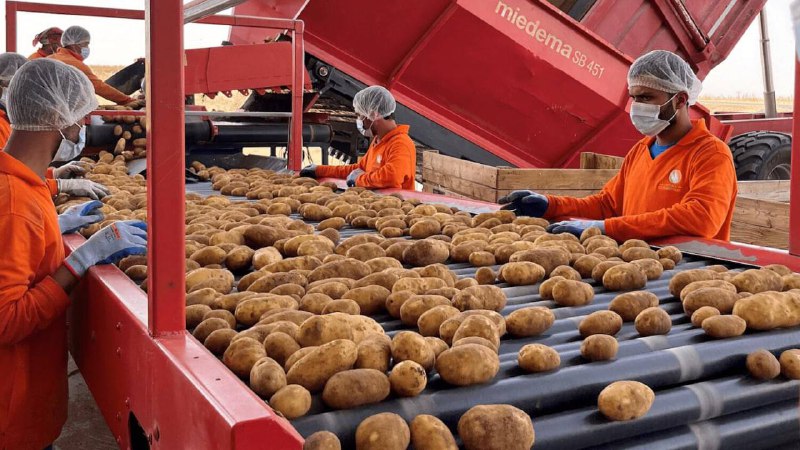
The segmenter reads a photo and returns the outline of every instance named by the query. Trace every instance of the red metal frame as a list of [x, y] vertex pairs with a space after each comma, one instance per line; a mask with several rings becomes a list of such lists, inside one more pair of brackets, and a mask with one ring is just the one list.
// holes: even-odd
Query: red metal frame
[[[790, 196], [790, 214], [789, 252], [794, 255], [800, 256], [800, 147], [800, 139], [793, 139], [792, 150], [791, 173]], [[796, 58], [795, 71], [794, 114], [800, 113], [800, 77], [800, 62]], [[794, 121], [793, 130], [793, 136], [800, 136], [800, 121]]]

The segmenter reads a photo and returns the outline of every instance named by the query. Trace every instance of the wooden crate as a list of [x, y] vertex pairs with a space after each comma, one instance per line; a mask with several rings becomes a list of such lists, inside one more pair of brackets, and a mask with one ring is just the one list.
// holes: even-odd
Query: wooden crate
[[597, 192], [617, 173], [617, 169], [520, 169], [504, 167], [493, 167], [425, 151], [423, 158], [423, 184], [430, 192], [446, 192], [470, 198], [493, 202], [515, 190], [530, 189], [545, 194], [584, 197]]
[[789, 181], [741, 181], [739, 185], [739, 193], [737, 197], [731, 229], [731, 240], [754, 245], [772, 247], [782, 249], [788, 249], [789, 227]]

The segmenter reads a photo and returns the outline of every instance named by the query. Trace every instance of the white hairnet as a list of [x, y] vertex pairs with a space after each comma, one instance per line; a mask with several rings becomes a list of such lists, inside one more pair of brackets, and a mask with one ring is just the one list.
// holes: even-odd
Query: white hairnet
[[702, 88], [702, 84], [688, 64], [679, 56], [671, 52], [662, 50], [655, 50], [641, 56], [633, 62], [629, 70], [627, 79], [629, 87], [641, 86], [671, 93], [686, 92], [688, 96], [688, 104], [695, 104]]
[[82, 72], [59, 61], [46, 58], [40, 58], [22, 65], [10, 82], [7, 107], [12, 128], [17, 130], [38, 131], [60, 130], [76, 123], [91, 111], [97, 108], [97, 102], [92, 84]]
[[396, 106], [396, 101], [390, 92], [385, 88], [381, 86], [370, 86], [356, 93], [353, 100], [353, 106], [356, 113], [373, 121], [390, 115], [395, 112]]
[[71, 26], [65, 30], [61, 37], [61, 45], [65, 47], [70, 45], [74, 45], [84, 43], [88, 43], [90, 40], [90, 35], [89, 31], [82, 27], [78, 26]]
[[12, 78], [19, 68], [29, 60], [20, 54], [13, 52], [7, 52], [0, 54], [0, 87], [7, 87], [9, 84]]

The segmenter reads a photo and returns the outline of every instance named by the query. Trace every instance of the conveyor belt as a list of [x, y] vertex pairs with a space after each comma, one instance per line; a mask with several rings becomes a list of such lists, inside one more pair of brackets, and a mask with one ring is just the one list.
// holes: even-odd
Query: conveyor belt
[[[501, 313], [505, 316], [517, 309], [530, 306], [545, 306], [552, 309], [557, 319], [551, 328], [541, 336], [517, 339], [506, 336], [500, 344], [500, 371], [491, 382], [480, 386], [458, 387], [447, 385], [434, 372], [422, 394], [413, 398], [390, 398], [383, 402], [351, 410], [330, 411], [322, 403], [319, 395], [315, 395], [310, 414], [291, 422], [304, 437], [318, 430], [330, 430], [341, 439], [343, 448], [354, 448], [354, 430], [365, 417], [382, 412], [395, 412], [409, 421], [419, 414], [432, 414], [444, 421], [455, 433], [458, 420], [467, 409], [478, 404], [509, 403], [531, 414], [536, 434], [535, 449], [620, 448], [674, 449], [703, 448], [772, 448], [800, 441], [800, 422], [797, 417], [800, 383], [780, 378], [770, 381], [758, 381], [748, 376], [745, 367], [746, 354], [762, 348], [777, 352], [800, 346], [800, 328], [756, 333], [750, 332], [739, 338], [720, 340], [708, 339], [701, 329], [692, 327], [678, 300], [672, 297], [668, 289], [669, 280], [680, 271], [708, 266], [720, 262], [686, 255], [675, 270], [665, 271], [660, 279], [648, 282], [646, 289], [659, 296], [661, 307], [671, 315], [673, 327], [668, 335], [641, 338], [629, 321], [616, 336], [620, 343], [617, 358], [613, 361], [588, 363], [579, 356], [581, 339], [576, 329], [582, 317], [594, 311], [607, 309], [609, 303], [618, 293], [605, 291], [602, 285], [589, 279], [597, 294], [592, 304], [581, 307], [560, 307], [538, 296], [538, 286], [512, 287], [498, 283], [508, 297], [508, 304]], [[596, 411], [597, 394], [610, 383], [619, 380], [638, 380], [656, 390], [656, 399], [650, 412], [639, 420], [628, 422], [609, 422]], [[517, 365], [517, 351], [528, 343], [543, 343], [559, 351], [562, 363], [559, 371], [537, 374], [526, 374]], [[407, 327], [388, 315], [374, 316], [390, 335]], [[473, 276], [477, 269], [467, 264], [450, 264], [450, 268], [461, 277]], [[186, 188], [204, 195], [212, 193], [207, 183], [199, 183]], [[341, 232], [342, 238], [373, 231], [346, 227]], [[731, 269], [744, 268], [725, 263]]]

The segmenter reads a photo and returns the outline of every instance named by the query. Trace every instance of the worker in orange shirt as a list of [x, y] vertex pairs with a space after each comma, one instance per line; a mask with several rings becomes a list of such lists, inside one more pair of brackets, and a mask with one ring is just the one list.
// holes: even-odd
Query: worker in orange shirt
[[5, 237], [0, 265], [0, 366], [4, 372], [0, 380], [0, 449], [40, 450], [50, 445], [58, 436], [67, 416], [67, 334], [66, 311], [70, 303], [69, 293], [92, 265], [113, 262], [129, 254], [143, 254], [146, 250], [146, 225], [140, 221], [116, 222], [101, 229], [66, 258], [61, 235], [101, 220], [100, 202], [94, 201], [72, 207], [58, 216], [44, 179], [50, 161], [73, 159], [78, 151], [77, 143], [85, 114], [96, 108], [97, 103], [91, 83], [80, 71], [56, 61], [44, 58], [26, 63], [15, 75], [9, 87], [9, 110], [13, 131], [4, 152], [0, 152], [0, 235]]
[[347, 185], [370, 188], [400, 188], [408, 190], [415, 190], [416, 150], [413, 142], [408, 135], [409, 125], [396, 125], [394, 114], [397, 102], [388, 90], [380, 86], [371, 86], [355, 94], [353, 101], [354, 109], [357, 115], [357, 127], [364, 136], [372, 139], [367, 153], [355, 164], [341, 166], [311, 165], [301, 169], [300, 176], [316, 178], [328, 177], [346, 179]]
[[7, 113], [7, 89], [12, 78], [18, 69], [29, 60], [20, 54], [13, 52], [0, 53], [0, 149], [4, 146], [11, 132], [10, 122]]
[[61, 38], [64, 31], [57, 27], [51, 27], [36, 35], [32, 43], [33, 47], [40, 43], [41, 47], [27, 58], [30, 60], [44, 58], [56, 52], [61, 46]]
[[88, 77], [94, 87], [95, 93], [100, 96], [119, 105], [124, 105], [134, 107], [142, 106], [142, 101], [133, 98], [121, 92], [103, 81], [83, 62], [90, 54], [90, 42], [91, 38], [89, 32], [85, 28], [78, 26], [71, 26], [65, 30], [61, 38], [62, 47], [57, 50], [55, 54], [48, 56], [48, 57], [65, 63], [78, 69]]
[[634, 126], [646, 136], [629, 151], [618, 174], [607, 183], [600, 193], [584, 198], [543, 195], [530, 191], [516, 191], [498, 201], [519, 214], [547, 218], [579, 217], [593, 220], [570, 220], [552, 224], [547, 230], [555, 233], [568, 232], [579, 236], [586, 228], [595, 227], [619, 241], [635, 238], [648, 239], [678, 235], [728, 240], [737, 191], [737, 181], [731, 152], [727, 145], [709, 132], [702, 120], [690, 120], [688, 106], [696, 102], [702, 85], [686, 62], [672, 52], [657, 50], [641, 56], [629, 67], [628, 88], [631, 99], [630, 116]]

